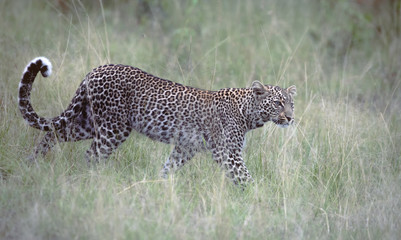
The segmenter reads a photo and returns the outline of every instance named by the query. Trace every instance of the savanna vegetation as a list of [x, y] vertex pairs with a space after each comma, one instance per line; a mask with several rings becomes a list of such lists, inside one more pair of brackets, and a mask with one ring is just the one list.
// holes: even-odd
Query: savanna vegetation
[[[112, 1], [21, 1], [2, 0], [0, 7], [0, 239], [299, 239], [396, 239], [401, 237], [401, 27], [400, 0], [283, 1], [279, 0], [227, 1], [172, 0]], [[200, 154], [182, 169], [167, 180], [159, 180], [158, 173], [172, 148], [135, 133], [105, 162], [93, 167], [87, 166], [83, 156], [91, 141], [57, 144], [51, 152], [31, 166], [26, 159], [44, 134], [28, 126], [21, 117], [17, 104], [18, 84], [26, 63], [38, 56], [47, 56], [53, 63], [53, 75], [49, 78], [37, 77], [32, 94], [33, 106], [40, 116], [55, 117], [68, 105], [80, 82], [91, 69], [105, 63], [121, 63], [138, 67], [155, 75], [191, 86], [215, 90], [225, 87], [249, 87], [253, 80], [285, 87], [296, 84], [298, 94], [295, 101], [296, 125], [286, 129], [277, 128], [272, 122], [248, 134], [244, 159], [256, 182], [242, 190], [228, 181], [208, 153]]]

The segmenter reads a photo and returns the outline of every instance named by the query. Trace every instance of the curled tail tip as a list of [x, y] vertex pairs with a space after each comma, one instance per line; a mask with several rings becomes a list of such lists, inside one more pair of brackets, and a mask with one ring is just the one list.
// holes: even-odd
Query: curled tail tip
[[26, 72], [31, 71], [30, 67], [33, 65], [39, 68], [38, 70], [40, 71], [43, 77], [47, 77], [51, 75], [52, 71], [52, 65], [49, 59], [45, 57], [41, 56], [34, 59], [27, 65], [23, 73], [23, 76]]
[[36, 65], [40, 66], [40, 70], [42, 74], [43, 77], [47, 77], [51, 75], [52, 71], [52, 65], [49, 59], [45, 57], [41, 56], [42, 57], [38, 57], [31, 61], [37, 64]]

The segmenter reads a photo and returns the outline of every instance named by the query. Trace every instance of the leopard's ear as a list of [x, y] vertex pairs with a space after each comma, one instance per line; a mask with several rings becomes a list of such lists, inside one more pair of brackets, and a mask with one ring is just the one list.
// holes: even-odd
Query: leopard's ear
[[264, 97], [268, 92], [264, 85], [261, 82], [257, 81], [253, 81], [252, 85], [252, 89], [254, 93], [255, 96], [259, 98]]
[[289, 94], [294, 97], [295, 96], [297, 95], [296, 91], [296, 87], [297, 86], [293, 85], [291, 86], [286, 89]]

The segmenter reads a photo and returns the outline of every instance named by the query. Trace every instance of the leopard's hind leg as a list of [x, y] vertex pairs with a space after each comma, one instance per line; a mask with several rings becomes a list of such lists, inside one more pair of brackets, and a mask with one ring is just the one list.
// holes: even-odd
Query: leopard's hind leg
[[34, 152], [27, 158], [31, 161], [35, 161], [38, 156], [45, 156], [54, 145], [58, 142], [74, 142], [93, 138], [94, 133], [93, 128], [90, 111], [88, 107], [84, 105], [83, 111], [70, 123], [64, 128], [57, 131], [53, 131], [47, 132], [37, 146], [36, 145]]
[[[86, 158], [88, 165], [91, 165], [91, 162], [98, 163], [100, 159], [104, 160], [108, 158], [113, 152], [116, 149], [127, 139], [132, 130], [131, 125], [127, 122], [120, 121], [120, 122], [113, 120], [113, 116], [110, 116], [102, 121], [98, 119], [97, 124], [94, 124], [95, 126], [93, 134], [93, 139], [92, 143], [90, 147], [86, 153]], [[110, 122], [116, 123], [111, 127]]]

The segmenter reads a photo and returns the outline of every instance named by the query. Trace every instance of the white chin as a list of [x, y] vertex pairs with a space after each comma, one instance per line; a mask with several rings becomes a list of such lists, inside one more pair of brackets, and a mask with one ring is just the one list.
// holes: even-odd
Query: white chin
[[290, 126], [288, 124], [284, 125], [280, 124], [276, 124], [281, 128], [286, 128]]

